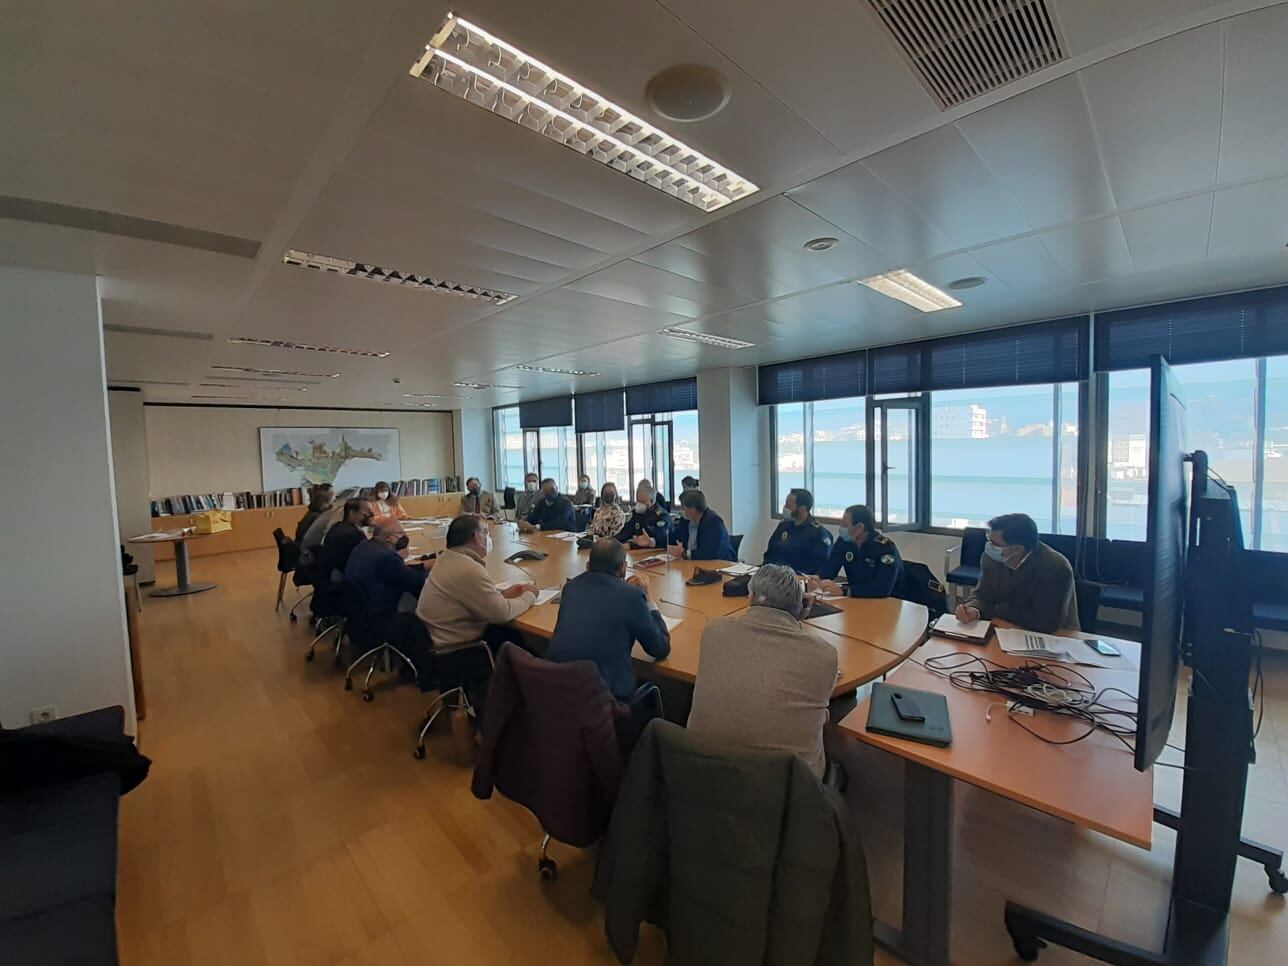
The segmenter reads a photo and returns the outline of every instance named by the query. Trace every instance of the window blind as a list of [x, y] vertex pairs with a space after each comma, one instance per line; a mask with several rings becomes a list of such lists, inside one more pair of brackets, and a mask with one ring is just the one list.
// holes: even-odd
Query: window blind
[[868, 353], [868, 384], [871, 394], [910, 392], [1078, 381], [1087, 376], [1088, 316], [1079, 316], [1056, 320], [872, 349]]
[[625, 406], [627, 415], [638, 415], [662, 412], [677, 412], [698, 409], [696, 377], [625, 388]]
[[758, 367], [758, 400], [761, 405], [857, 397], [866, 395], [868, 351], [860, 350], [846, 353]]
[[573, 397], [577, 433], [618, 431], [625, 429], [624, 402], [624, 391], [620, 389], [604, 391], [577, 395]]
[[1101, 371], [1146, 368], [1152, 355], [1162, 355], [1171, 365], [1276, 355], [1288, 353], [1288, 287], [1279, 287], [1101, 313], [1096, 316], [1095, 369]]
[[572, 396], [559, 397], [519, 403], [519, 420], [521, 429], [537, 429], [545, 427], [571, 426], [573, 422], [572, 415]]

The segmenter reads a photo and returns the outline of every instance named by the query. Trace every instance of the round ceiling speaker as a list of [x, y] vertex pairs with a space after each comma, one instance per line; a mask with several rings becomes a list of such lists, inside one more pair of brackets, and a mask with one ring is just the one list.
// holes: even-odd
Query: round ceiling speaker
[[970, 276], [957, 279], [947, 284], [947, 288], [951, 290], [964, 290], [976, 288], [986, 283], [986, 278], [979, 276]]
[[645, 94], [648, 103], [654, 112], [669, 120], [688, 123], [705, 120], [715, 115], [727, 105], [731, 96], [725, 77], [712, 67], [698, 64], [683, 64], [666, 68], [652, 77], [646, 85]]
[[803, 246], [805, 250], [812, 252], [821, 252], [829, 250], [838, 243], [838, 239], [834, 237], [819, 237], [805, 242]]

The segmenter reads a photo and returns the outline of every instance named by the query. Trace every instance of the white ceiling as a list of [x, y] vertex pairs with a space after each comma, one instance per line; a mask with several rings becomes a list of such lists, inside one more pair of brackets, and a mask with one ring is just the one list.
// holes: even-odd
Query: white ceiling
[[[325, 406], [401, 406], [404, 392], [453, 393], [456, 379], [522, 387], [441, 402], [468, 407], [693, 374], [700, 368], [750, 364], [1288, 280], [1288, 3], [1265, 0], [1048, 0], [1069, 53], [1067, 61], [948, 112], [940, 111], [861, 0], [798, 0], [789, 11], [769, 0], [474, 0], [462, 13], [648, 118], [643, 92], [648, 77], [671, 63], [708, 63], [726, 76], [733, 95], [725, 111], [698, 125], [659, 124], [763, 187], [755, 196], [707, 215], [410, 77], [408, 69], [449, 8], [444, 3], [214, 0], [202, 4], [0, 1], [0, 195], [102, 210], [261, 242], [255, 259], [89, 231], [0, 218], [0, 262], [101, 274], [106, 324], [211, 333], [207, 341], [107, 332], [110, 380], [141, 381], [149, 401], [233, 392], [254, 401]], [[282, 266], [287, 246], [512, 292], [520, 298], [502, 306]], [[924, 315], [855, 284], [855, 279], [902, 266], [939, 285], [969, 274], [987, 278], [957, 309]], [[342, 374], [295, 392], [237, 379], [235, 391], [200, 386], [228, 381], [211, 364]], [[389, 351], [386, 360], [227, 344], [236, 334]], [[751, 350], [716, 350], [656, 334], [671, 325], [753, 341]], [[581, 378], [513, 370], [519, 363], [598, 372]], [[807, 253], [802, 243], [822, 235], [840, 239], [830, 252]]]

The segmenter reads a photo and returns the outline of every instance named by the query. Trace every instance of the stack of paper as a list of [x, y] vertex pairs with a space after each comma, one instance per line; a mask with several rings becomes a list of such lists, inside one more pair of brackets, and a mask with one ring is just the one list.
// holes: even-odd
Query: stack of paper
[[722, 568], [721, 572], [731, 576], [741, 576], [752, 573], [759, 568], [749, 564], [738, 562]]
[[959, 621], [952, 613], [945, 613], [936, 620], [933, 629], [935, 634], [982, 644], [987, 638], [992, 622], [982, 620], [967, 622]]
[[1004, 653], [1041, 659], [1066, 661], [1070, 660], [1069, 645], [1074, 642], [1069, 639], [1060, 638], [1020, 629], [998, 628], [997, 632], [999, 645]]
[[638, 567], [655, 567], [664, 565], [670, 562], [670, 558], [667, 553], [651, 555], [637, 560], [634, 565]]
[[664, 622], [669, 632], [673, 632], [683, 621], [684, 617], [674, 617], [663, 615]]
[[541, 605], [552, 601], [560, 592], [559, 588], [543, 588], [538, 591], [535, 603]]

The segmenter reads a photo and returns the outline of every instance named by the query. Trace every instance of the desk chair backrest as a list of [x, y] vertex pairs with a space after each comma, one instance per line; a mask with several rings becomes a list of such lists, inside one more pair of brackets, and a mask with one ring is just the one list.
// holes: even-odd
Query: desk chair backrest
[[907, 601], [924, 605], [928, 608], [932, 620], [948, 610], [948, 604], [944, 586], [935, 576], [928, 566], [920, 562], [904, 560], [900, 579], [894, 590], [894, 596]]
[[1058, 552], [1068, 560], [1076, 575], [1080, 570], [1078, 556], [1078, 542], [1076, 536], [1065, 534], [1039, 534], [1039, 539]]
[[617, 736], [617, 719], [629, 713], [613, 699], [595, 665], [588, 661], [553, 663], [536, 657], [511, 643], [502, 646], [489, 688], [480, 755], [472, 783], [475, 796], [488, 799], [493, 788], [532, 811], [552, 838], [581, 848], [597, 840], [608, 826], [623, 769]]
[[742, 534], [731, 534], [730, 539], [731, 547], [736, 558], [739, 556], [740, 548], [744, 535]]
[[279, 573], [291, 573], [298, 567], [300, 550], [295, 541], [287, 537], [281, 527], [272, 531], [278, 553], [277, 566]]
[[512, 510], [516, 508], [516, 492], [515, 488], [511, 486], [506, 486], [503, 492], [503, 509]]
[[960, 564], [970, 566], [979, 566], [987, 539], [987, 531], [982, 528], [966, 527], [963, 532], [960, 555]]
[[1075, 579], [1076, 604], [1081, 631], [1092, 633], [1096, 631], [1098, 624], [1098, 617], [1101, 601], [1103, 586], [1098, 582], [1081, 579]]

